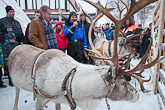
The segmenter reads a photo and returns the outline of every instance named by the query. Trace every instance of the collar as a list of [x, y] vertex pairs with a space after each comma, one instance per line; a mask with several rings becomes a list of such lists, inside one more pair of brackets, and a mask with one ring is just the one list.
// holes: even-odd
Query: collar
[[7, 15], [6, 18], [10, 20], [14, 20], [14, 18], [9, 18]]
[[47, 20], [44, 20], [45, 24], [47, 25], [49, 24], [45, 21]]

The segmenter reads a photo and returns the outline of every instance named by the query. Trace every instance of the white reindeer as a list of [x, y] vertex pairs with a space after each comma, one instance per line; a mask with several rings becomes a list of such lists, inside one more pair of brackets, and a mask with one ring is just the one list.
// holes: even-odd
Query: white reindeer
[[[59, 94], [63, 91], [61, 89], [63, 81], [66, 75], [74, 68], [76, 68], [76, 72], [72, 84], [72, 96], [76, 104], [85, 110], [94, 110], [98, 102], [103, 98], [108, 98], [112, 100], [129, 100], [136, 101], [138, 98], [138, 94], [136, 90], [126, 82], [122, 76], [115, 76], [116, 71], [114, 69], [110, 69], [110, 66], [99, 66], [87, 65], [79, 63], [73, 59], [69, 56], [63, 53], [62, 51], [53, 49], [49, 50], [44, 50], [28, 45], [20, 45], [13, 50], [9, 56], [8, 65], [9, 70], [11, 78], [13, 83], [16, 88], [16, 97], [14, 109], [15, 110], [19, 109], [17, 107], [20, 88], [22, 88], [29, 91], [33, 91], [33, 81], [31, 77], [31, 73], [34, 61], [37, 55], [41, 52], [43, 52], [40, 57], [36, 65], [35, 78], [35, 83], [43, 95], [51, 97]], [[41, 95], [37, 94], [36, 110], [42, 110], [47, 102], [52, 101], [56, 103], [67, 103], [67, 102], [64, 96], [60, 96], [60, 97], [55, 99], [42, 97]], [[110, 83], [114, 82], [114, 88], [111, 86], [106, 84], [105, 81]], [[115, 79], [110, 77], [112, 74]], [[111, 75], [107, 75], [110, 71]]]

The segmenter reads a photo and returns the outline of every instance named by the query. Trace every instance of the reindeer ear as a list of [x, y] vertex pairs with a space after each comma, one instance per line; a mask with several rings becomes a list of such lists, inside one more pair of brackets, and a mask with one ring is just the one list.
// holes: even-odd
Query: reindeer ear
[[113, 66], [111, 66], [107, 73], [106, 73], [104, 77], [107, 84], [108, 83], [113, 83], [115, 81], [116, 75], [116, 68]]

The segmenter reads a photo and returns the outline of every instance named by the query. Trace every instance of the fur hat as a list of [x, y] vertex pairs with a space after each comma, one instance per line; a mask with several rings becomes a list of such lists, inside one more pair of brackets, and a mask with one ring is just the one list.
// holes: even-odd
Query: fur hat
[[6, 8], [5, 8], [7, 13], [11, 10], [15, 10], [10, 6], [6, 6]]
[[[78, 21], [82, 21], [80, 19], [81, 15], [83, 15], [84, 14], [82, 10], [80, 10], [79, 13], [78, 17]], [[87, 18], [86, 16], [86, 22], [90, 21], [89, 20], [88, 16]], [[84, 10], [84, 12], [88, 15], [87, 11]]]

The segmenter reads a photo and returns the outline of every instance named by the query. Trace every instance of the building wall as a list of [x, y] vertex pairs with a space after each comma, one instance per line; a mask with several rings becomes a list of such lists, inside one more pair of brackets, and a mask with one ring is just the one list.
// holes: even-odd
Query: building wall
[[41, 6], [46, 5], [50, 7], [50, 8], [54, 10], [55, 8], [56, 10], [59, 9], [59, 1], [60, 1], [60, 9], [65, 9], [67, 12], [67, 10], [71, 11], [75, 11], [75, 10], [71, 4], [71, 3], [76, 4], [75, 0], [20, 0], [15, 0], [20, 7], [24, 10], [39, 10]]

